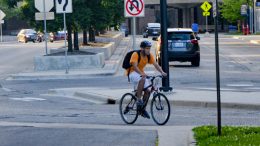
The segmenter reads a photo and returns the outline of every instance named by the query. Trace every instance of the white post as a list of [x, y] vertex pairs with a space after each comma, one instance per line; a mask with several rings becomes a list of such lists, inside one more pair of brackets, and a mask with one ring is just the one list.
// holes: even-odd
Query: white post
[[133, 22], [132, 27], [133, 25], [132, 29], [133, 27], [132, 31], [133, 35], [132, 33], [133, 37], [133, 50], [136, 50], [136, 17], [133, 17]]
[[64, 73], [68, 74], [69, 72], [69, 68], [67, 56], [66, 40], [66, 14], [64, 11], [63, 15], [64, 19], [64, 43], [65, 47], [64, 45], [65, 51], [65, 56], [66, 68], [66, 72]]
[[46, 13], [45, 4], [45, 0], [43, 0], [44, 14], [44, 34], [45, 44], [45, 48], [46, 56], [48, 54], [47, 47], [47, 36], [46, 38], [47, 33], [46, 20]]

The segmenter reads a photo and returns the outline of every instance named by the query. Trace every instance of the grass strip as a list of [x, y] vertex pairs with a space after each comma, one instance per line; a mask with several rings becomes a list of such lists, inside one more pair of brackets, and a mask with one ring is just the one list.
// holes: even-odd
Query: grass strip
[[221, 136], [218, 136], [217, 131], [217, 127], [215, 126], [199, 126], [201, 127], [196, 127], [193, 129], [194, 135], [194, 137], [198, 146], [260, 146], [260, 127], [238, 126], [240, 127], [230, 126], [223, 126], [221, 130], [222, 133]]

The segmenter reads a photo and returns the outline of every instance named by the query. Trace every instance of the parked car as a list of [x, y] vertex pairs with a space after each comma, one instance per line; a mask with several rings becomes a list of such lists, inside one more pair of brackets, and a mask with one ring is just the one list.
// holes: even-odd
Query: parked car
[[[198, 40], [200, 40], [200, 38], [195, 36], [194, 32], [189, 28], [169, 28], [167, 29], [168, 39], [168, 55], [169, 61], [176, 61], [185, 62], [190, 61], [193, 66], [197, 66], [197, 68], [200, 64], [200, 48]], [[156, 53], [156, 59], [159, 64], [161, 64], [161, 55], [160, 57], [161, 51], [161, 36], [159, 36], [157, 40]]]
[[160, 23], [148, 23], [146, 28], [143, 34], [143, 38], [148, 38], [149, 36], [158, 37], [160, 34]]
[[[59, 31], [54, 33], [52, 32], [49, 34], [49, 38], [50, 42], [56, 41], [59, 40], [64, 40], [65, 39], [64, 35], [65, 37], [65, 35], [64, 31]], [[66, 34], [66, 38], [67, 40], [67, 32]]]
[[35, 42], [37, 38], [37, 34], [35, 30], [31, 29], [24, 29], [20, 30], [20, 31], [17, 36], [18, 42], [22, 42], [27, 43], [29, 41], [31, 41], [35, 43]]

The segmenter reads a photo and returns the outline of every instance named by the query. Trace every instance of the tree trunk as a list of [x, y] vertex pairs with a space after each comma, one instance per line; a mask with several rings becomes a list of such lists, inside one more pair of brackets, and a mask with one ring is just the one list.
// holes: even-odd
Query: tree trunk
[[100, 33], [97, 29], [95, 32], [96, 37], [97, 36], [101, 35], [100, 34]]
[[88, 44], [87, 35], [87, 30], [85, 28], [83, 31], [83, 45], [87, 45]]
[[89, 30], [89, 41], [91, 42], [95, 42], [95, 32], [93, 27], [90, 27]]
[[75, 51], [79, 51], [79, 47], [78, 36], [78, 32], [76, 31], [74, 31], [74, 49]]
[[67, 24], [68, 38], [68, 52], [73, 52], [72, 43], [72, 28], [70, 24], [68, 26]]
[[100, 34], [105, 34], [107, 32], [104, 28], [104, 30], [102, 30], [101, 29]]

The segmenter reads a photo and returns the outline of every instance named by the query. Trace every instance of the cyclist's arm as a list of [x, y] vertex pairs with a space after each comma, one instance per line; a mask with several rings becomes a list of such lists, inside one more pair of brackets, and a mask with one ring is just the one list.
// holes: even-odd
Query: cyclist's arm
[[168, 76], [167, 75], [158, 64], [159, 63], [155, 62], [153, 64], [156, 69], [164, 76]]

